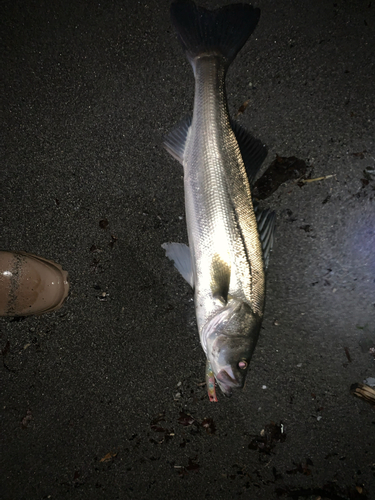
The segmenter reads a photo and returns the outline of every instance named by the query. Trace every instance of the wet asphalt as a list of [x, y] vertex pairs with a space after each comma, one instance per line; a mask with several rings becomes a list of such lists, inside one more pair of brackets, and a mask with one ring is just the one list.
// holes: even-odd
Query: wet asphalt
[[[375, 375], [375, 252], [375, 177], [367, 173], [374, 169], [375, 4], [367, 0], [306, 2], [258, 0], [262, 13], [258, 28], [235, 60], [226, 78], [230, 113], [269, 147], [264, 171], [278, 155], [305, 161], [311, 182], [286, 181], [260, 204], [275, 209], [278, 228], [268, 274], [267, 302], [263, 327], [244, 391], [229, 399], [220, 394], [217, 405], [208, 401], [204, 384], [204, 355], [198, 340], [191, 290], [166, 258], [160, 244], [166, 241], [187, 242], [184, 213], [182, 169], [161, 147], [162, 137], [193, 108], [193, 75], [170, 25], [168, 1], [5, 1], [0, 6], [2, 47], [0, 54], [2, 80], [0, 249], [27, 251], [58, 262], [70, 273], [71, 290], [61, 310], [40, 317], [0, 318], [0, 380], [1, 396], [0, 497], [5, 500], [56, 499], [284, 499], [375, 499], [375, 408], [350, 394], [350, 386]], [[204, 2], [207, 8], [225, 4], [220, 2]]]

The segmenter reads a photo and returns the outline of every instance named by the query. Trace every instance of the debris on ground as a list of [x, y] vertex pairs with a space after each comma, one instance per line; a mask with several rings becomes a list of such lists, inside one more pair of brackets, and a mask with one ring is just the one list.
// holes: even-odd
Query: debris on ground
[[350, 390], [351, 394], [352, 394], [357, 397], [364, 400], [374, 406], [375, 406], [375, 389], [366, 384], [356, 383], [351, 386]]

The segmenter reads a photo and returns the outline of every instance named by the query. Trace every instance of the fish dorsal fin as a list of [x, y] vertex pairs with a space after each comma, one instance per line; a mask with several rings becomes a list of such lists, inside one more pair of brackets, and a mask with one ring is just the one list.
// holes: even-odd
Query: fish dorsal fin
[[189, 247], [185, 244], [179, 243], [163, 243], [161, 246], [165, 251], [168, 258], [174, 262], [174, 265], [183, 277], [190, 285], [193, 289], [194, 285], [193, 270], [190, 251]]
[[273, 247], [274, 238], [275, 222], [275, 212], [268, 209], [264, 210], [260, 210], [257, 203], [253, 202], [254, 207], [254, 211], [256, 216], [259, 234], [262, 246], [264, 263], [265, 269], [267, 270], [269, 262], [269, 257]]
[[267, 155], [267, 148], [260, 140], [255, 138], [237, 122], [231, 120], [231, 125], [239, 146], [241, 154], [249, 181], [251, 187], [253, 184], [256, 176], [259, 171], [262, 164]]
[[185, 148], [186, 143], [190, 127], [192, 120], [192, 116], [186, 116], [164, 139], [164, 146], [169, 153], [183, 165], [183, 160]]
[[[248, 178], [251, 188], [263, 162], [267, 155], [267, 148], [260, 140], [256, 139], [237, 122], [231, 120], [231, 125], [237, 140]], [[272, 212], [268, 209], [263, 211], [258, 208], [258, 204], [253, 200], [254, 211], [256, 216], [259, 234], [262, 246], [265, 270], [268, 266], [270, 253], [273, 247], [275, 223], [275, 212]]]

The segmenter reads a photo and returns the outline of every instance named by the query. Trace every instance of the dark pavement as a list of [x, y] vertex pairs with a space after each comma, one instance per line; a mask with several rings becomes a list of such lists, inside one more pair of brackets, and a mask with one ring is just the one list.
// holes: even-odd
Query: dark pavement
[[[58, 262], [70, 273], [71, 291], [62, 310], [21, 320], [0, 317], [0, 390], [1, 394], [0, 493], [1, 500], [68, 499], [306, 499], [375, 499], [375, 408], [349, 393], [352, 384], [375, 376], [375, 360], [369, 349], [375, 346], [375, 177], [362, 172], [374, 168], [375, 3], [368, 0], [299, 2], [292, 0], [258, 0], [262, 13], [258, 27], [231, 67], [227, 79], [229, 109], [234, 118], [244, 101], [250, 101], [237, 120], [270, 148], [263, 170], [276, 158], [295, 156], [310, 165], [311, 179], [333, 176], [301, 185], [290, 179], [261, 203], [277, 212], [277, 232], [269, 269], [265, 319], [245, 389], [229, 400], [220, 394], [218, 404], [209, 403], [204, 384], [205, 361], [196, 329], [192, 292], [167, 259], [160, 245], [166, 241], [187, 242], [181, 166], [161, 148], [162, 136], [193, 108], [193, 75], [169, 22], [169, 1], [3, 1], [0, 6], [1, 45], [0, 58], [3, 155], [0, 170], [0, 250], [24, 250]], [[225, 4], [220, 1], [201, 3], [208, 8]]]

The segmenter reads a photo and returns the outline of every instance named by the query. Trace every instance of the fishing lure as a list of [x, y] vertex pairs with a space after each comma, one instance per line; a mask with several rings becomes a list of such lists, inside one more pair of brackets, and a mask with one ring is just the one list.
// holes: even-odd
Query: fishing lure
[[210, 363], [207, 359], [206, 366], [206, 385], [210, 402], [218, 402], [217, 395], [216, 397], [215, 381], [215, 377]]

